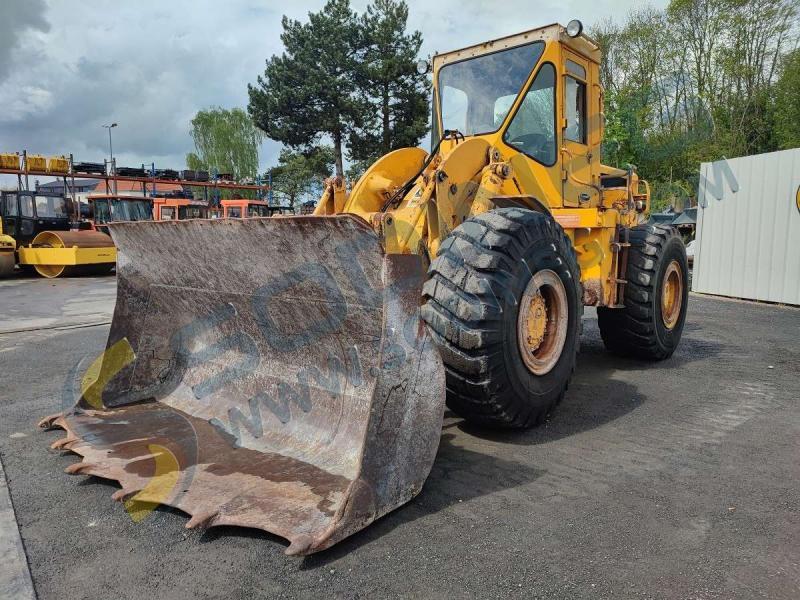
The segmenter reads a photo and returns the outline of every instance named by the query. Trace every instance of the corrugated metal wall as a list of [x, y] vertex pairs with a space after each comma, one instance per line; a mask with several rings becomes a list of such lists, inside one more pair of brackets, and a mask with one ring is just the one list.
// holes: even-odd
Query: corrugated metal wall
[[762, 300], [800, 305], [800, 166], [800, 149], [791, 150], [702, 164], [698, 198], [701, 206], [698, 211], [697, 240], [692, 287], [693, 291], [739, 298]]

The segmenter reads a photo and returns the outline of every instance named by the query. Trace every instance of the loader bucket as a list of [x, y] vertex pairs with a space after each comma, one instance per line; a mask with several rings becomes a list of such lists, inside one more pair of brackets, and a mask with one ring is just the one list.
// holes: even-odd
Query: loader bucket
[[68, 436], [52, 445], [84, 457], [66, 471], [118, 480], [122, 487], [114, 496], [129, 507], [167, 504], [192, 515], [186, 527], [232, 525], [258, 528], [289, 539], [287, 554], [309, 554], [326, 548], [415, 497], [430, 472], [440, 437], [445, 394], [443, 365], [418, 315], [423, 272], [418, 256], [384, 255], [376, 233], [359, 217], [343, 216], [121, 223], [109, 227], [117, 249], [118, 298], [106, 350], [75, 407], [42, 421], [42, 427], [63, 427]]

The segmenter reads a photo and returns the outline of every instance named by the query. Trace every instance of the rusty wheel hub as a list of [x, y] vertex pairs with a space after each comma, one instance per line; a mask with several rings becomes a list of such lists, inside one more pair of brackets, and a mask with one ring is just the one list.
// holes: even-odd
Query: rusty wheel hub
[[538, 272], [532, 277], [525, 290], [520, 305], [517, 322], [518, 346], [525, 365], [535, 375], [543, 375], [549, 372], [559, 360], [565, 344], [568, 320], [568, 305], [565, 287], [556, 273], [550, 269]]
[[667, 329], [673, 329], [677, 323], [681, 312], [683, 297], [683, 282], [682, 271], [678, 261], [674, 260], [669, 263], [665, 273], [662, 285], [661, 300], [661, 314], [663, 323]]

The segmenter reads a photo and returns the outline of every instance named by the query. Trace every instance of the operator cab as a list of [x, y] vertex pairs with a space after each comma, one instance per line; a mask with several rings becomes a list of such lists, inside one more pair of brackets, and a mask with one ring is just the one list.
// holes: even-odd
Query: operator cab
[[153, 198], [154, 208], [155, 220], [171, 220], [204, 219], [209, 218], [209, 207], [205, 202], [188, 198], [166, 197]]
[[515, 171], [525, 171], [521, 176], [540, 183], [536, 196], [548, 206], [580, 206], [600, 204], [600, 146], [602, 138], [602, 91], [599, 78], [600, 50], [596, 43], [582, 33], [582, 27], [577, 20], [566, 27], [553, 25], [455, 51], [437, 55], [433, 59], [434, 85], [432, 142], [448, 150], [465, 138], [482, 137], [499, 152], [498, 159], [510, 160]]
[[128, 196], [108, 194], [90, 196], [86, 199], [90, 202], [91, 224], [91, 228], [108, 234], [108, 223], [123, 221], [148, 221], [153, 219], [153, 212], [150, 199], [138, 196]]
[[0, 218], [2, 218], [2, 231], [6, 234], [14, 237], [18, 245], [29, 244], [41, 231], [70, 231], [70, 217], [72, 210], [72, 201], [61, 194], [45, 193], [33, 191], [4, 191], [0, 196]]
[[271, 216], [277, 212], [283, 213], [284, 207], [280, 207], [270, 206], [268, 202], [261, 200], [237, 198], [235, 199], [224, 199], [220, 201], [223, 211], [224, 218], [240, 218], [267, 217]]

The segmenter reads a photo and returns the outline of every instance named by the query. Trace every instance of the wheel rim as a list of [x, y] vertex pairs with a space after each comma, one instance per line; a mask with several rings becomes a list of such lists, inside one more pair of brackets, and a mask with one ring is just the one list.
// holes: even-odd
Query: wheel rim
[[553, 270], [544, 270], [536, 273], [529, 282], [522, 297], [517, 322], [517, 333], [519, 349], [524, 363], [533, 374], [540, 376], [549, 372], [559, 360], [566, 341], [568, 318], [568, 306], [566, 290], [559, 276]]
[[47, 278], [56, 278], [63, 274], [66, 266], [60, 265], [42, 265], [38, 264], [34, 266], [37, 273], [41, 276]]
[[663, 279], [661, 298], [661, 314], [663, 323], [667, 329], [673, 329], [677, 323], [681, 312], [683, 297], [683, 280], [681, 267], [676, 259], [669, 263]]

